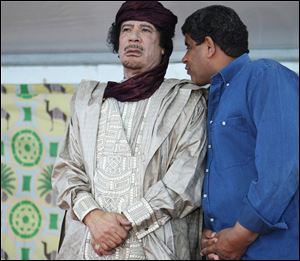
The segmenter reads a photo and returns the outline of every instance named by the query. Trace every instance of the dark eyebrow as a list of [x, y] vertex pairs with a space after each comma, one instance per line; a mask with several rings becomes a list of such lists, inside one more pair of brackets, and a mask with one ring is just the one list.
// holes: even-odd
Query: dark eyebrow
[[132, 24], [126, 23], [122, 25], [121, 28], [121, 29], [126, 26], [133, 27], [135, 26]]
[[[156, 29], [155, 27], [147, 24], [140, 24], [139, 27], [142, 28], [147, 28], [151, 30], [151, 31], [155, 31]], [[121, 26], [121, 30], [125, 27], [129, 27], [133, 28], [134, 26], [134, 24], [126, 23], [125, 23]]]
[[155, 30], [155, 28], [154, 27], [147, 24], [140, 24], [140, 27], [146, 27], [150, 29]]

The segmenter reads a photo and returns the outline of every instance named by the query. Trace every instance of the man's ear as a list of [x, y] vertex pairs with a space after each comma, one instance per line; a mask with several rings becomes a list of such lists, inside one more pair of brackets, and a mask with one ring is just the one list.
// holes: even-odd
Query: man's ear
[[216, 50], [216, 45], [212, 38], [210, 36], [206, 36], [204, 42], [206, 43], [207, 49], [207, 54], [208, 56], [206, 57], [210, 58], [215, 54]]

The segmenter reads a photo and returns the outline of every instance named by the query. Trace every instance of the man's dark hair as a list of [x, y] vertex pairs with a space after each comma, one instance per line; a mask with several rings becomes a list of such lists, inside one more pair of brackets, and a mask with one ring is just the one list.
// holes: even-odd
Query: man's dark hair
[[216, 44], [223, 50], [226, 55], [233, 57], [238, 57], [245, 53], [249, 53], [248, 46], [248, 33], [246, 25], [243, 23], [237, 13], [231, 8], [219, 5], [213, 5], [198, 10], [188, 17], [183, 25], [181, 29], [183, 34], [188, 34], [198, 45], [203, 43], [206, 36], [211, 37]]
[[[172, 39], [174, 36], [174, 28], [172, 28], [168, 26], [166, 26], [163, 28], [158, 27], [153, 25], [158, 31], [160, 34], [160, 47], [164, 48], [165, 52], [166, 55], [170, 56], [173, 50], [173, 44]], [[114, 53], [118, 53], [119, 46], [120, 26], [117, 26], [116, 23], [113, 23], [110, 28], [108, 33], [107, 42], [107, 43], [111, 48]]]

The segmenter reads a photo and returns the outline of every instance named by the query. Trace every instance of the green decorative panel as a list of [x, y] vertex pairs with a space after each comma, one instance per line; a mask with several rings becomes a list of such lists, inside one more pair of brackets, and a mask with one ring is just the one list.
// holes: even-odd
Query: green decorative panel
[[21, 248], [21, 260], [30, 260], [30, 255], [29, 257], [30, 249], [28, 248]]
[[14, 205], [10, 213], [9, 218], [9, 222], [13, 232], [17, 236], [21, 238], [31, 238], [35, 236], [39, 231], [41, 224], [42, 220], [41, 218], [41, 214], [38, 208], [33, 202], [26, 200], [24, 200]]
[[56, 157], [57, 155], [58, 147], [58, 143], [55, 143], [51, 142], [50, 145], [50, 156], [52, 157]]
[[22, 190], [25, 191], [30, 191], [30, 188], [31, 176], [23, 176], [23, 183]]
[[2, 113], [1, 126], [1, 255], [9, 260], [54, 260], [58, 247], [61, 223], [65, 212], [58, 208], [55, 201], [56, 197], [52, 189], [51, 177], [54, 163], [58, 153], [59, 143], [63, 138], [67, 124], [67, 120], [70, 115], [70, 102], [77, 85], [67, 84], [11, 84], [2, 85], [1, 102]]
[[25, 129], [23, 130], [18, 132], [13, 136], [12, 141], [12, 151], [15, 159], [19, 164], [23, 166], [30, 167], [38, 164], [40, 160], [42, 155], [43, 145], [37, 133], [32, 130]]
[[24, 114], [24, 121], [31, 121], [32, 120], [31, 107], [25, 107], [23, 108]]
[[2, 202], [6, 202], [10, 196], [13, 196], [16, 188], [16, 179], [15, 174], [11, 167], [3, 163], [1, 163], [1, 200]]
[[28, 95], [29, 94], [28, 85], [26, 84], [21, 84], [20, 87], [21, 95]]
[[58, 229], [58, 215], [56, 214], [50, 214], [50, 222], [49, 229], [54, 229], [54, 230]]

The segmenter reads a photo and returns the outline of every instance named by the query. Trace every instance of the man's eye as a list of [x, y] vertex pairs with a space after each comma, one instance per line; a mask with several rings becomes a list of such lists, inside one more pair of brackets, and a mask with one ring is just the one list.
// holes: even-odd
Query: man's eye
[[124, 28], [123, 27], [122, 32], [126, 32], [130, 31], [130, 28]]
[[147, 28], [143, 28], [142, 31], [145, 32], [151, 32], [151, 30]]

